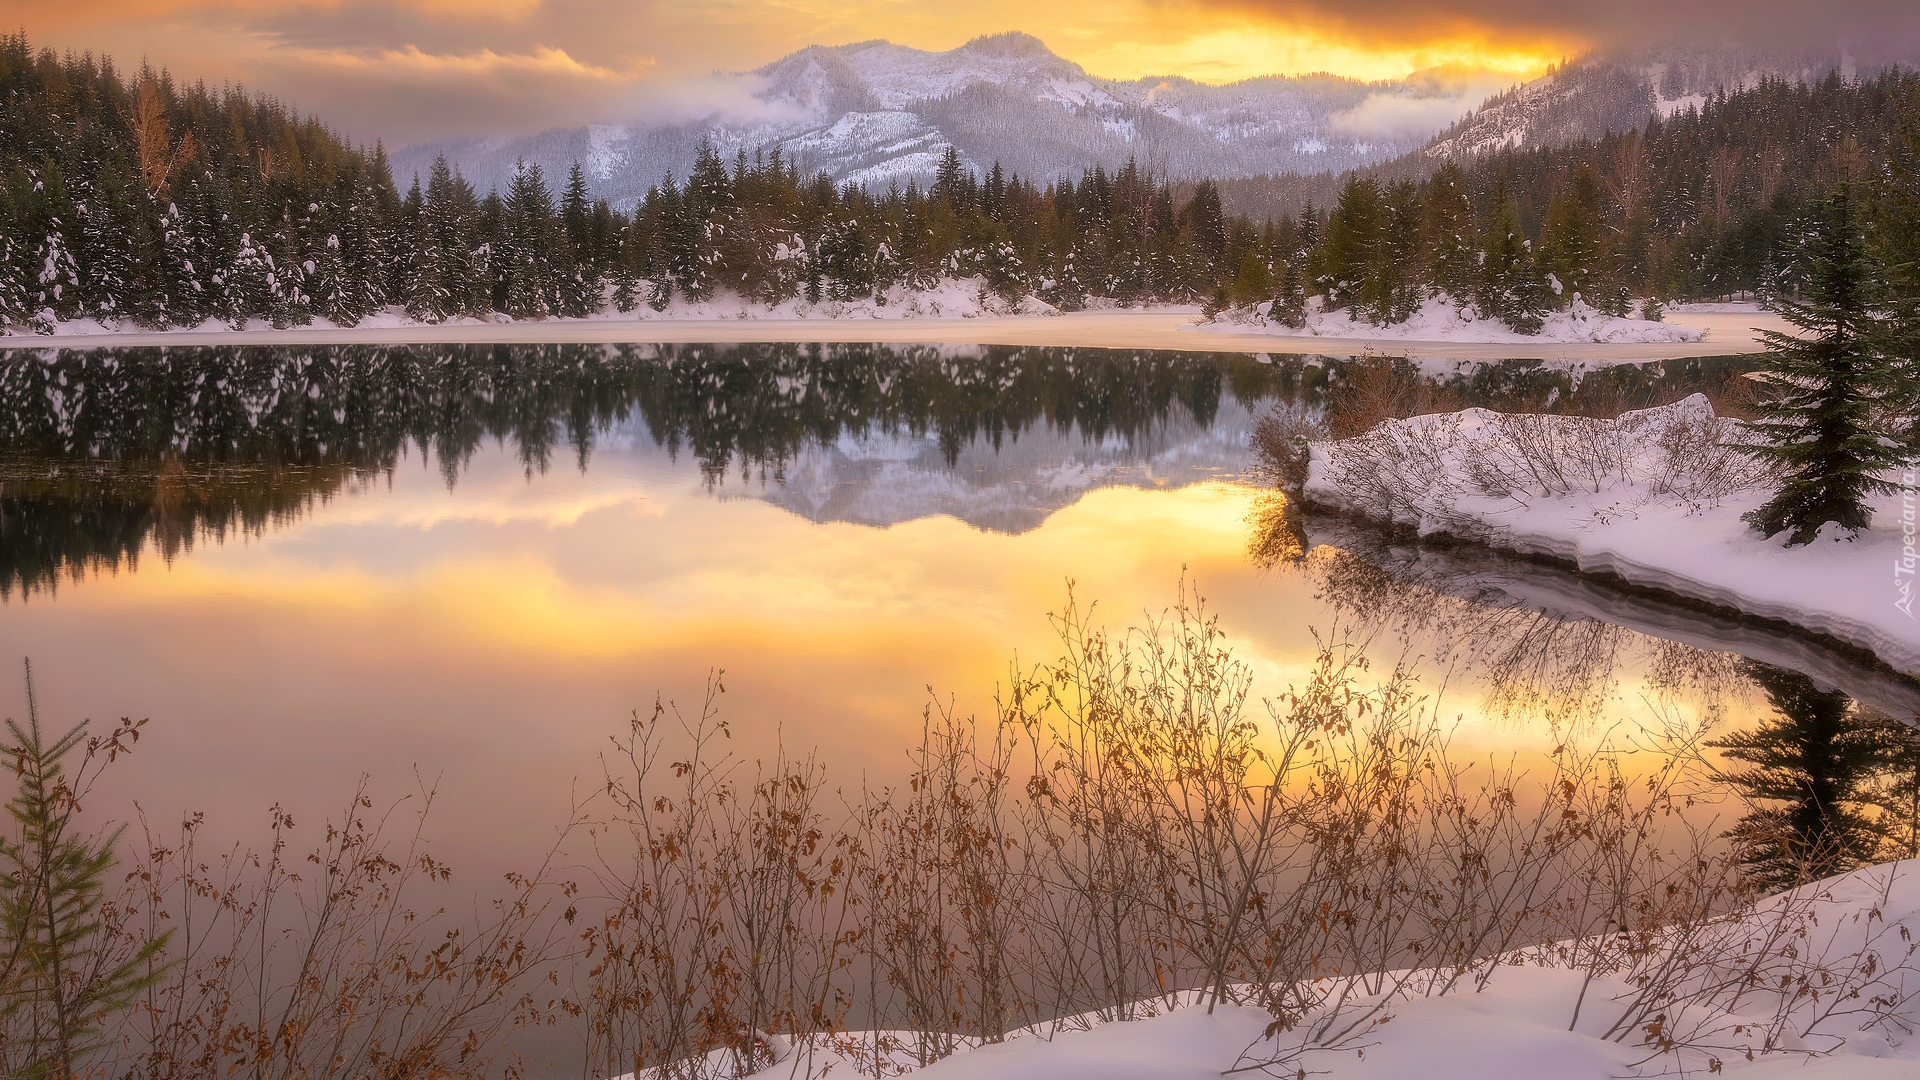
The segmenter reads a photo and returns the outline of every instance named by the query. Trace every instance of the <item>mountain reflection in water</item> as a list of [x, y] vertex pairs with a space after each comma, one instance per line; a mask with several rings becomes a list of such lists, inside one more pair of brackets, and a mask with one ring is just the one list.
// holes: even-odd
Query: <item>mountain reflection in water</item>
[[[1184, 570], [1208, 595], [1268, 694], [1281, 691], [1311, 657], [1316, 630], [1365, 635], [1382, 664], [1407, 655], [1468, 712], [1478, 746], [1517, 747], [1543, 739], [1528, 723], [1582, 723], [1675, 705], [1727, 732], [1757, 728], [1776, 712], [1746, 664], [1760, 660], [1894, 716], [1913, 715], [1912, 687], [1801, 640], [1616, 593], [1573, 576], [1464, 549], [1435, 550], [1310, 515], [1243, 481], [1251, 421], [1274, 401], [1320, 410], [1354, 361], [1035, 348], [745, 345], [228, 348], [11, 353], [0, 374], [0, 649], [34, 655], [48, 699], [70, 715], [154, 715], [141, 769], [123, 773], [144, 806], [239, 819], [277, 801], [320, 809], [363, 769], [394, 783], [412, 766], [445, 773], [455, 849], [493, 867], [539, 846], [607, 732], [656, 693], [694, 690], [708, 667], [724, 667], [741, 740], [757, 752], [775, 734], [822, 750], [845, 779], [899, 759], [931, 686], [984, 708], [1009, 659], [1053, 647], [1044, 621], [1071, 577], [1115, 626], [1168, 603]], [[1668, 399], [1715, 383], [1743, 364], [1726, 357], [1605, 369], [1578, 378], [1535, 362], [1485, 365], [1427, 376], [1461, 405], [1576, 409]]]
[[[945, 512], [982, 527], [1021, 532], [1090, 487], [1121, 483], [1157, 486], [1238, 472], [1247, 415], [1269, 398], [1316, 405], [1350, 361], [1308, 357], [1267, 364], [1245, 356], [1050, 348], [856, 345], [605, 346], [447, 346], [225, 347], [14, 352], [0, 362], [0, 595], [135, 561], [147, 545], [169, 560], [203, 537], [257, 534], [341, 492], [375, 481], [415, 454], [432, 460], [451, 489], [484, 443], [507, 443], [530, 477], [565, 462], [585, 471], [605, 440], [639, 433], [675, 457], [690, 456], [716, 491], [730, 476], [771, 482], [766, 497], [807, 517], [884, 524]], [[1739, 364], [1738, 359], [1708, 358], [1608, 369], [1579, 380], [1530, 360], [1477, 366], [1443, 381], [1466, 404], [1574, 402], [1582, 395], [1652, 401], [1705, 385]]]

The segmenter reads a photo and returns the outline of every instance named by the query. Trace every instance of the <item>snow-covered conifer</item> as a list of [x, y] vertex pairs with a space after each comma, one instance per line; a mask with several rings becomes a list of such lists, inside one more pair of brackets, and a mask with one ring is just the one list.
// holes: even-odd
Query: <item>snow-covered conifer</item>
[[1767, 388], [1749, 428], [1748, 450], [1778, 471], [1775, 496], [1745, 518], [1769, 537], [1786, 530], [1790, 546], [1810, 543], [1829, 522], [1855, 531], [1871, 524], [1868, 496], [1896, 491], [1891, 472], [1920, 458], [1913, 447], [1893, 437], [1908, 390], [1902, 383], [1898, 365], [1882, 351], [1872, 306], [1875, 273], [1853, 191], [1845, 183], [1829, 194], [1797, 246], [1808, 284], [1804, 299], [1776, 296], [1769, 305], [1801, 333], [1762, 332], [1766, 354], [1759, 373]]

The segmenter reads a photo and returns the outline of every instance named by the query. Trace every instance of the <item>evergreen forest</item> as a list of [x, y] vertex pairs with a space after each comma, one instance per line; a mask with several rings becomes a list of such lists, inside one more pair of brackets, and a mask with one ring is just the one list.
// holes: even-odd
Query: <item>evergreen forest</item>
[[1061, 309], [1176, 301], [1220, 308], [1260, 303], [1274, 320], [1299, 325], [1311, 299], [1382, 325], [1407, 320], [1429, 297], [1444, 296], [1525, 333], [1578, 298], [1607, 313], [1657, 315], [1662, 302], [1795, 288], [1788, 241], [1836, 182], [1876, 180], [1909, 140], [1920, 101], [1920, 78], [1897, 70], [1863, 82], [1765, 83], [1601, 140], [1436, 160], [1427, 154], [1295, 188], [1323, 193], [1259, 218], [1227, 212], [1247, 182], [1158, 176], [1137, 164], [1046, 178], [973, 171], [950, 146], [931, 183], [881, 191], [802, 174], [776, 151], [725, 159], [707, 147], [687, 177], [666, 177], [631, 207], [594, 199], [578, 164], [562, 179], [523, 165], [505, 191], [479, 192], [442, 159], [423, 177], [393, 178], [382, 146], [357, 146], [286, 104], [233, 87], [181, 86], [164, 71], [121, 72], [108, 58], [36, 50], [18, 33], [0, 41], [0, 327], [47, 333], [69, 319], [138, 326], [355, 324], [388, 310], [416, 319], [577, 317], [737, 296], [750, 303], [898, 302], [909, 293], [956, 280], [1010, 304], [1030, 295]]

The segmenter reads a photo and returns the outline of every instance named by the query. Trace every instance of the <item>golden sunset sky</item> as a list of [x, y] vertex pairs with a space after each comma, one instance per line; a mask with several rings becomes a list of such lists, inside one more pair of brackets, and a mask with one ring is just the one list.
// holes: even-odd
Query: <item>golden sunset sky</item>
[[983, 34], [1024, 30], [1098, 77], [1123, 79], [1175, 75], [1218, 84], [1254, 76], [1322, 71], [1368, 79], [1396, 78], [1442, 66], [1507, 82], [1534, 76], [1555, 60], [1628, 36], [1686, 28], [1711, 31], [1813, 23], [1822, 29], [1899, 17], [1911, 0], [1842, 0], [1817, 6], [1800, 0], [1439, 0], [976, 0], [92, 0], [6, 0], [4, 18], [41, 46], [108, 53], [128, 68], [145, 58], [191, 79], [232, 80], [291, 101], [358, 138], [405, 142], [462, 135], [523, 132], [557, 125], [698, 114], [713, 103], [712, 72], [752, 69], [810, 44], [831, 45], [880, 38], [921, 49], [945, 50]]

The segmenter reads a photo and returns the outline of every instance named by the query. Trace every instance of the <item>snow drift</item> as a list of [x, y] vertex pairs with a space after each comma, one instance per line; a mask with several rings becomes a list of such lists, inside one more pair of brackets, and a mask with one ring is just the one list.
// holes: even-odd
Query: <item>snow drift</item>
[[1893, 495], [1875, 500], [1874, 526], [1857, 534], [1831, 527], [1811, 546], [1787, 548], [1784, 534], [1767, 540], [1741, 519], [1766, 499], [1767, 476], [1731, 444], [1736, 428], [1701, 395], [1669, 405], [1627, 413], [1614, 420], [1470, 410], [1388, 421], [1354, 438], [1312, 443], [1304, 496], [1316, 505], [1414, 529], [1423, 535], [1446, 534], [1571, 564], [1582, 571], [1612, 574], [1629, 583], [1815, 631], [1872, 653], [1901, 672], [1920, 673], [1920, 630], [1899, 568], [1911, 554], [1912, 502]]

